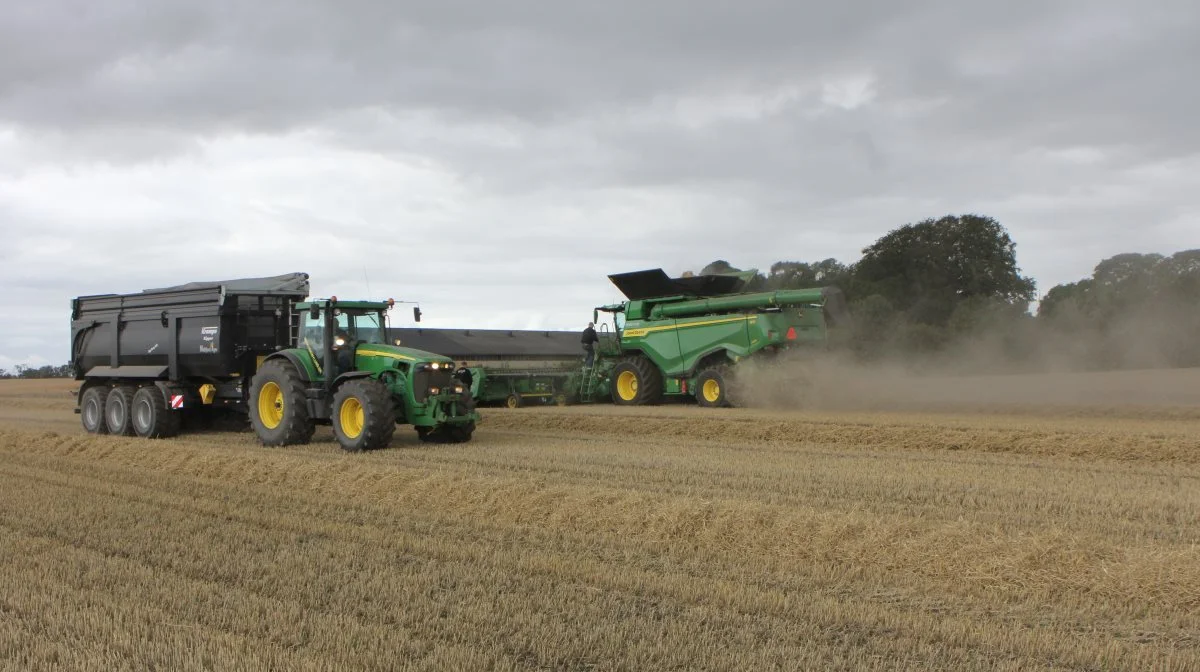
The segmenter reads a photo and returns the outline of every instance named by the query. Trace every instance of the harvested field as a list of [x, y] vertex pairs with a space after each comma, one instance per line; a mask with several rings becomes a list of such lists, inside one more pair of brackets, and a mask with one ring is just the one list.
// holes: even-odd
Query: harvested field
[[[809, 411], [597, 407], [488, 409], [472, 444], [427, 446], [402, 429], [390, 450], [344, 455], [325, 429], [306, 447], [263, 449], [250, 433], [203, 433], [162, 441], [87, 436], [78, 428], [67, 381], [0, 381], [0, 669], [508, 669], [1187, 670], [1200, 669], [1200, 413], [1183, 403], [1127, 404], [1111, 397], [1091, 407]], [[1173, 374], [1172, 383], [1189, 395], [1197, 390]]]

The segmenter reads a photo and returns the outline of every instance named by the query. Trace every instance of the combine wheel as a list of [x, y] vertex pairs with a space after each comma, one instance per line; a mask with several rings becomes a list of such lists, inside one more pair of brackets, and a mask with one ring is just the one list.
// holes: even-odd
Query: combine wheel
[[612, 398], [614, 403], [620, 405], [642, 405], [655, 404], [661, 400], [663, 383], [661, 373], [654, 364], [644, 357], [639, 356], [623, 360], [614, 367], [612, 374]]
[[137, 436], [145, 438], [169, 438], [179, 433], [181, 420], [180, 413], [171, 410], [161, 389], [153, 385], [140, 388], [133, 396], [131, 418], [133, 429]]
[[90, 434], [107, 434], [108, 430], [106, 422], [105, 408], [106, 402], [106, 388], [98, 386], [85, 389], [80, 400], [80, 414], [83, 427]]
[[720, 407], [731, 406], [730, 398], [729, 373], [725, 368], [710, 368], [702, 371], [696, 381], [695, 395], [699, 405], [707, 407]]
[[505, 404], [507, 408], [512, 409], [520, 408], [523, 404], [523, 400], [519, 394], [515, 393], [511, 393], [507, 398]]
[[131, 385], [118, 385], [108, 393], [105, 403], [105, 420], [109, 434], [121, 436], [132, 436], [134, 432], [131, 420], [131, 413], [132, 401], [137, 388]]
[[265, 362], [255, 375], [251, 384], [249, 406], [251, 423], [261, 442], [269, 446], [279, 446], [308, 443], [316, 427], [309, 416], [305, 398], [304, 383], [295, 367], [287, 360], [279, 359]]
[[343, 449], [350, 452], [379, 449], [388, 446], [393, 436], [396, 424], [393, 402], [389, 389], [381, 382], [367, 377], [348, 381], [339, 387], [333, 397], [332, 419], [335, 437]]

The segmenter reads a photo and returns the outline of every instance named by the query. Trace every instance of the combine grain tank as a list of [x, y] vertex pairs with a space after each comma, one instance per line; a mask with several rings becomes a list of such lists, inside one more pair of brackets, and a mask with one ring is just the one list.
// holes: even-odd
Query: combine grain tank
[[294, 343], [294, 304], [309, 295], [309, 281], [306, 273], [294, 273], [281, 276], [188, 284], [122, 295], [112, 294], [84, 296], [72, 300], [71, 361], [76, 379], [84, 382], [79, 391], [77, 411], [87, 432], [151, 437], [170, 436], [178, 432], [182, 411], [204, 407], [228, 407], [245, 411], [249, 381], [261, 359]]

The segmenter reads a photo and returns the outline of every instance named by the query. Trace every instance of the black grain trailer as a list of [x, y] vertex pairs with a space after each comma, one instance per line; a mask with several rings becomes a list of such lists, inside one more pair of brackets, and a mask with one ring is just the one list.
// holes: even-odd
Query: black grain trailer
[[293, 273], [280, 276], [194, 283], [121, 295], [113, 294], [82, 296], [72, 300], [71, 359], [75, 379], [81, 381], [76, 410], [86, 431], [97, 434], [139, 435], [150, 439], [178, 434], [183, 415], [217, 407], [246, 412], [250, 381], [263, 357], [294, 344], [297, 325], [293, 305], [309, 296], [308, 273]]

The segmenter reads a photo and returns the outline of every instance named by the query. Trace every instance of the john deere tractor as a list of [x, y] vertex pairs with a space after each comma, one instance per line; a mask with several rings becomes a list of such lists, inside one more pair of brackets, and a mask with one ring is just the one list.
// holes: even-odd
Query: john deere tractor
[[602, 342], [597, 369], [604, 369], [614, 403], [621, 405], [655, 404], [667, 397], [693, 396], [701, 406], [729, 406], [737, 403], [736, 387], [738, 364], [751, 357], [764, 357], [801, 347], [822, 347], [827, 343], [828, 326], [846, 317], [844, 296], [834, 287], [756, 292], [743, 291], [757, 271], [670, 278], [660, 269], [608, 276], [629, 300], [596, 308], [592, 320], [597, 323], [601, 312], [613, 314], [613, 338]]
[[[413, 425], [422, 441], [455, 443], [469, 441], [479, 419], [470, 391], [454, 378], [453, 361], [447, 357], [386, 342], [386, 314], [395, 302], [339, 301], [334, 298], [296, 303], [296, 315], [302, 319], [291, 339], [295, 346], [265, 356], [254, 376], [249, 395], [249, 412], [253, 427], [264, 444], [277, 446], [308, 443], [317, 424], [331, 424], [338, 443], [347, 451], [371, 450], [389, 445], [397, 424]], [[419, 308], [413, 310], [419, 321]]]

